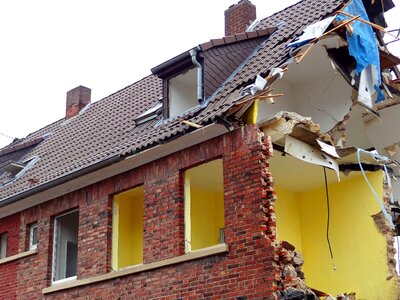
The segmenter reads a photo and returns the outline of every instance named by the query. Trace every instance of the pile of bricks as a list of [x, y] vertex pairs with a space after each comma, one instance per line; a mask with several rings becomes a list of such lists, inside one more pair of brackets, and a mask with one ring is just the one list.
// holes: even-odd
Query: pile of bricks
[[305, 264], [300, 251], [295, 251], [295, 247], [289, 242], [283, 241], [276, 245], [276, 250], [275, 261], [278, 266], [280, 271], [278, 283], [279, 299], [318, 299], [316, 295], [306, 286], [304, 273], [302, 270], [302, 265]]

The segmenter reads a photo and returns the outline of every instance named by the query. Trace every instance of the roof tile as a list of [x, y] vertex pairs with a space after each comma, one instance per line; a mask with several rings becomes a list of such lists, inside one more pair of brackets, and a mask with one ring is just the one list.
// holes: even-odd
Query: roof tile
[[[2, 200], [7, 199], [36, 187], [95, 164], [117, 155], [123, 156], [138, 152], [194, 129], [183, 124], [177, 120], [171, 120], [160, 126], [154, 127], [160, 119], [155, 119], [147, 123], [135, 126], [133, 121], [135, 117], [139, 115], [155, 104], [162, 95], [162, 81], [154, 76], [149, 76], [93, 104], [82, 114], [68, 121], [60, 120], [27, 136], [23, 142], [27, 142], [47, 135], [49, 136], [29, 152], [30, 156], [38, 155], [41, 159], [19, 179], [0, 189], [0, 206]], [[248, 58], [244, 62], [210, 99], [207, 107], [196, 113], [192, 112], [182, 117], [204, 125], [214, 120], [218, 116], [228, 111], [240, 98], [240, 87], [252, 81], [259, 74], [267, 74], [272, 67], [277, 67], [287, 59], [288, 50], [286, 46], [308, 25], [324, 17], [332, 12], [342, 4], [344, 0], [303, 0], [294, 5], [263, 20], [255, 27], [259, 34], [271, 34], [271, 28], [275, 27], [281, 21], [284, 25], [272, 33], [252, 55]], [[234, 43], [233, 38], [228, 37], [200, 45], [201, 50], [212, 49], [211, 45]], [[248, 39], [254, 33], [248, 34], [244, 33], [235, 36], [236, 40]], [[27, 180], [34, 177], [40, 180], [36, 183], [29, 185]], [[0, 154], [0, 159], [4, 158], [4, 154]]]

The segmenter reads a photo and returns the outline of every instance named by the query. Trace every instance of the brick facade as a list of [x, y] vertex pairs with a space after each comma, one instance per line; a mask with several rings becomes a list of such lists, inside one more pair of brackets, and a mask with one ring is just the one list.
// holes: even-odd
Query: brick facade
[[[13, 261], [8, 263], [0, 265], [0, 299], [15, 299], [16, 295], [17, 273], [17, 262]], [[18, 253], [20, 221], [20, 214], [16, 214], [0, 220], [0, 234], [7, 233], [7, 256], [11, 256]]]
[[[267, 160], [272, 151], [268, 140], [263, 142], [262, 136], [255, 126], [246, 126], [219, 137], [170, 155], [161, 159], [26, 210], [1, 221], [2, 225], [8, 220], [9, 227], [22, 228], [17, 230], [18, 239], [13, 237], [13, 252], [25, 250], [27, 230], [32, 222], [37, 222], [39, 229], [38, 253], [21, 259], [11, 264], [0, 265], [1, 280], [5, 271], [14, 283], [11, 288], [1, 284], [0, 291], [1, 299], [13, 299], [16, 294], [18, 299], [87, 299], [88, 295], [93, 299], [197, 299], [201, 298], [218, 299], [223, 298], [236, 299], [273, 299], [276, 286], [276, 268], [273, 262], [276, 254], [272, 243], [275, 239], [273, 203], [274, 197], [271, 177], [267, 170]], [[115, 279], [43, 295], [42, 289], [51, 285], [51, 273], [53, 226], [55, 216], [75, 208], [79, 208], [78, 265], [78, 280], [110, 272], [111, 265], [112, 195], [139, 185], [144, 185], [144, 264], [184, 255], [184, 207], [183, 170], [217, 158], [222, 158], [224, 169], [225, 241], [229, 248], [229, 252], [138, 273]]]

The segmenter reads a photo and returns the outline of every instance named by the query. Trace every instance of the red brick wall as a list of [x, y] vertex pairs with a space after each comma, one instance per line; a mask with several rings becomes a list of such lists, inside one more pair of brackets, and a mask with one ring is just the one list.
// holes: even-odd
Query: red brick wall
[[[0, 264], [0, 299], [15, 299], [16, 297], [17, 268], [17, 262], [13, 261], [5, 264]], [[19, 234], [20, 224], [20, 214], [16, 214], [14, 215], [0, 220], [0, 234], [7, 233], [7, 256], [11, 256], [18, 253]]]
[[236, 4], [229, 7], [225, 12], [225, 34], [226, 36], [240, 33], [244, 32], [247, 28], [256, 18], [256, 7], [248, 0], [241, 0]]
[[53, 222], [54, 216], [72, 208], [79, 208], [78, 267], [78, 279], [106, 273], [110, 270], [111, 249], [112, 195], [132, 187], [143, 184], [145, 189], [144, 241], [144, 264], [184, 254], [184, 223], [183, 170], [222, 156], [224, 168], [225, 216], [225, 234], [226, 242], [229, 246], [229, 253], [226, 253], [123, 277], [113, 280], [54, 293], [44, 296], [49, 299], [86, 299], [90, 295], [91, 299], [146, 299], [154, 298], [169, 299], [229, 298], [242, 297], [249, 299], [273, 298], [275, 284], [274, 249], [270, 242], [274, 240], [274, 230], [264, 230], [269, 226], [274, 227], [273, 213], [269, 213], [269, 219], [265, 211], [269, 209], [268, 199], [272, 197], [269, 176], [266, 172], [269, 148], [265, 146], [257, 129], [250, 125], [214, 139], [181, 151], [154, 162], [27, 210], [21, 213], [22, 224], [20, 236], [25, 236], [27, 224], [38, 221], [39, 227], [39, 237], [38, 254], [19, 260], [17, 276], [17, 294], [20, 299], [36, 299], [43, 298], [42, 289], [50, 285]]

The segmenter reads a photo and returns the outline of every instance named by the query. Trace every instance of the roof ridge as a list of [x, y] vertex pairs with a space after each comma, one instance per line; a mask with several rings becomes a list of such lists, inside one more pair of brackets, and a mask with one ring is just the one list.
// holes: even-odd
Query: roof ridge
[[202, 51], [205, 51], [217, 46], [228, 45], [233, 43], [240, 42], [251, 39], [261, 37], [272, 34], [277, 28], [278, 27], [267, 27], [267, 28], [255, 30], [247, 32], [244, 32], [232, 35], [225, 36], [221, 38], [217, 39], [212, 39], [207, 42], [200, 44], [199, 47]]
[[44, 137], [39, 137], [29, 141], [25, 141], [21, 143], [9, 145], [1, 149], [0, 150], [0, 156], [10, 153], [27, 148], [31, 146], [35, 146], [36, 145], [45, 139]]

